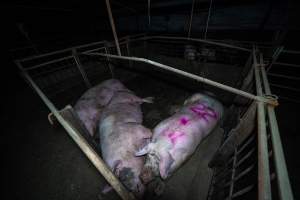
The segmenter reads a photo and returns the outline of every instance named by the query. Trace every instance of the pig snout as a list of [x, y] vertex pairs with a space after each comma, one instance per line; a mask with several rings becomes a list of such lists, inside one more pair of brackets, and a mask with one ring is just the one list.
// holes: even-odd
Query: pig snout
[[144, 167], [141, 172], [140, 176], [139, 176], [141, 180], [144, 184], [148, 184], [151, 180], [152, 181], [155, 175], [150, 167]]
[[137, 174], [135, 174], [131, 168], [124, 167], [124, 168], [120, 170], [119, 174], [119, 178], [122, 183], [124, 184], [127, 189], [133, 192], [136, 197], [141, 198], [143, 197], [145, 191], [145, 187], [143, 183], [141, 181]]

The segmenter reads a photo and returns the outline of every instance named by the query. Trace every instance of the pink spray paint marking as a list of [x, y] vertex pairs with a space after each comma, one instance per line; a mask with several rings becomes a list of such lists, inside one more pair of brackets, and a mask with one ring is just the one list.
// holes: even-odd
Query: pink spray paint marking
[[180, 123], [183, 125], [186, 125], [189, 121], [187, 118], [183, 117], [180, 119]]
[[208, 107], [202, 104], [198, 104], [198, 105], [191, 107], [190, 110], [197, 114], [200, 118], [206, 120], [204, 121], [208, 122], [208, 117], [210, 117], [216, 119], [217, 119], [217, 113], [215, 111]]
[[180, 138], [185, 135], [183, 132], [172, 132], [167, 134], [168, 137], [171, 141], [173, 145], [175, 145], [179, 138]]

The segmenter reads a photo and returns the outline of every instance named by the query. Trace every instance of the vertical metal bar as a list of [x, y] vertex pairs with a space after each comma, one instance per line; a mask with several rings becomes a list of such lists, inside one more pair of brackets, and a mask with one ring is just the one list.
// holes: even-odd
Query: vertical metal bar
[[[259, 101], [260, 102], [257, 102], [258, 109], [257, 114], [258, 114], [257, 118], [258, 122], [258, 199], [261, 200], [272, 200], [271, 193], [270, 177], [269, 166], [268, 148], [267, 139], [266, 127], [265, 114], [265, 106], [263, 102]], [[262, 92], [262, 88], [260, 75], [257, 62], [255, 49], [253, 47], [253, 63], [255, 74], [255, 79], [256, 85], [257, 95], [261, 96], [263, 94]]]
[[[131, 57], [130, 48], [130, 38], [129, 35], [126, 39], [126, 44], [127, 56]], [[129, 66], [132, 67], [132, 62], [133, 61], [129, 60]]]
[[234, 155], [233, 166], [231, 179], [230, 184], [229, 199], [233, 199], [232, 198], [234, 187], [235, 172], [237, 159], [237, 149], [235, 146]]
[[77, 66], [80, 72], [87, 87], [87, 88], [91, 88], [91, 84], [84, 69], [83, 68], [82, 64], [81, 64], [80, 60], [76, 51], [76, 49], [72, 49], [72, 53], [75, 60]]
[[109, 0], [106, 0], [106, 4], [108, 13], [111, 26], [115, 42], [115, 43], [117, 50], [119, 56], [121, 56], [121, 52], [119, 44], [118, 37], [117, 35], [115, 26], [114, 21], [112, 14], [111, 8]]
[[192, 1], [192, 6], [191, 11], [189, 25], [188, 34], [188, 38], [190, 38], [191, 32], [192, 23], [193, 17], [194, 8], [195, 0]]
[[278, 46], [280, 47], [276, 48], [275, 52], [273, 53], [271, 62], [267, 70], [268, 71], [270, 71], [272, 67], [277, 60], [282, 51], [283, 51], [284, 47], [282, 46]]
[[205, 41], [207, 37], [208, 24], [209, 24], [211, 10], [212, 4], [212, 0], [210, 0], [210, 4], [207, 18], [206, 27], [204, 37]]
[[151, 8], [151, 0], [148, 0], [148, 27], [150, 30], [151, 20], [151, 12], [150, 14]]
[[[94, 165], [97, 169], [109, 183], [115, 190], [122, 199], [126, 200], [130, 199], [135, 199], [133, 195], [129, 192], [126, 189], [110, 170], [104, 162], [87, 142], [76, 129], [63, 118], [57, 109], [53, 104], [40, 89], [31, 78], [27, 72], [23, 70], [22, 71], [22, 75], [24, 76], [25, 80], [29, 82], [29, 84], [37, 93], [50, 110], [52, 112], [59, 122], [65, 129], [68, 133], [71, 138], [73, 139], [83, 152]], [[22, 66], [17, 61], [18, 68], [22, 69]]]
[[[267, 111], [269, 120], [271, 136], [273, 152], [274, 154], [274, 160], [278, 186], [280, 199], [283, 200], [294, 200], [293, 195], [290, 183], [287, 169], [283, 150], [278, 126], [274, 108], [273, 106], [267, 106]], [[261, 70], [262, 76], [265, 92], [267, 95], [271, 95], [271, 92], [269, 84], [264, 66], [262, 66], [261, 66]], [[263, 61], [259, 62], [262, 65]]]
[[[111, 75], [112, 79], [113, 78], [115, 77], [114, 72], [114, 67], [110, 62], [110, 58], [106, 56], [107, 61], [108, 65]], [[104, 44], [104, 49], [106, 54], [110, 54], [109, 45], [109, 44], [106, 40]]]

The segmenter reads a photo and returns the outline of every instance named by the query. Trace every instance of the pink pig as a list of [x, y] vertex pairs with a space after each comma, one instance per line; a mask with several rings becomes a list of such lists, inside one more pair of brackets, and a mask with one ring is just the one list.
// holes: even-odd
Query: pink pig
[[153, 130], [153, 136], [151, 142], [145, 146], [136, 153], [136, 156], [141, 156], [147, 154], [146, 161], [142, 172], [140, 176], [144, 183], [150, 182], [154, 177], [160, 175], [162, 179], [166, 179], [191, 156], [201, 141], [215, 128], [222, 117], [223, 113], [223, 107], [221, 103], [214, 99], [206, 95], [200, 94], [195, 94], [184, 102], [184, 106], [175, 114], [159, 123]]
[[122, 91], [128, 91], [128, 89], [118, 80], [114, 79], [111, 79], [104, 81], [101, 83], [86, 91], [75, 104], [74, 109], [77, 113], [79, 118], [85, 126], [92, 137], [93, 136], [94, 136], [97, 127], [101, 112], [103, 109], [103, 107], [107, 105], [111, 99], [115, 92]]

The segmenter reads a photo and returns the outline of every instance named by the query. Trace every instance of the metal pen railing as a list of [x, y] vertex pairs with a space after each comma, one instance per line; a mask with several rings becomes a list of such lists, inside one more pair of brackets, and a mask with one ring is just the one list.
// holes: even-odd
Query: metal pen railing
[[[282, 150], [281, 142], [278, 131], [278, 127], [274, 111], [274, 106], [278, 105], [276, 99], [270, 98], [264, 95], [270, 95], [271, 91], [267, 88], [268, 82], [262, 70], [263, 63], [262, 59], [259, 64], [256, 59], [256, 50], [253, 50], [253, 65], [255, 69], [256, 78], [262, 73], [262, 78], [257, 83], [258, 94], [256, 95], [201, 77], [148, 59], [128, 56], [120, 56], [109, 54], [110, 47], [107, 47], [105, 41], [103, 41], [57, 51], [24, 59], [16, 60], [17, 64], [25, 78], [39, 95], [56, 117], [60, 118], [60, 123], [66, 124], [64, 126], [69, 134], [73, 134], [72, 137], [74, 140], [74, 130], [67, 125], [68, 123], [63, 120], [58, 111], [46, 96], [30, 77], [30, 71], [40, 69], [47, 65], [62, 61], [66, 59], [73, 59], [76, 61], [75, 55], [78, 62], [74, 62], [79, 74], [89, 88], [91, 83], [87, 84], [89, 80], [88, 74], [80, 62], [80, 55], [86, 55], [95, 57], [103, 57], [105, 62], [110, 64], [110, 59], [124, 59], [129, 61], [129, 64], [135, 62], [143, 62], [156, 67], [190, 78], [247, 98], [258, 102], [258, 145], [259, 149], [258, 154], [259, 183], [260, 187], [258, 188], [259, 194], [259, 199], [271, 199], [270, 190], [270, 174], [268, 168], [268, 154], [266, 141], [267, 139], [266, 132], [266, 119], [271, 128], [271, 135], [274, 160], [276, 167], [276, 174], [278, 178], [279, 191], [281, 195], [281, 199], [293, 199]], [[252, 184], [236, 192], [232, 184], [246, 174], [249, 174], [253, 169], [249, 168], [232, 176], [232, 181], [228, 183], [230, 186], [230, 199], [245, 194], [253, 188]], [[146, 41], [155, 38], [155, 37], [149, 38], [143, 36], [135, 38], [126, 37], [120, 44], [124, 46], [124, 49], [127, 49], [127, 53], [122, 55], [130, 55], [130, 42]], [[24, 68], [23, 63], [30, 62], [63, 53], [63, 57], [48, 61], [39, 61], [33, 65], [27, 63]], [[254, 154], [249, 152], [242, 159], [236, 160], [235, 166], [238, 166]], [[115, 185], [114, 189], [119, 190], [120, 196], [124, 199], [128, 199], [129, 194], [123, 191], [120, 187]], [[99, 164], [99, 159], [94, 160], [96, 155], [89, 157], [94, 164]], [[267, 106], [268, 119], [265, 118], [264, 107]], [[86, 142], [82, 141], [82, 149], [88, 148]], [[157, 37], [160, 39], [172, 40], [172, 37]], [[99, 170], [97, 166], [96, 167], [105, 178], [107, 172]], [[242, 148], [240, 147], [235, 150], [236, 157]], [[224, 45], [225, 48], [233, 48], [232, 45]], [[248, 50], [233, 47], [236, 49], [248, 52]], [[209, 43], [223, 46], [221, 43]], [[177, 38], [174, 40], [184, 40], [184, 38]], [[108, 66], [112, 73], [114, 68]], [[206, 42], [208, 41], [194, 40], [198, 42]], [[84, 140], [76, 136], [76, 140]], [[94, 53], [99, 51], [102, 53]], [[263, 87], [261, 82], [264, 82]], [[188, 42], [190, 39], [186, 39]], [[68, 55], [65, 55], [66, 51]]]

